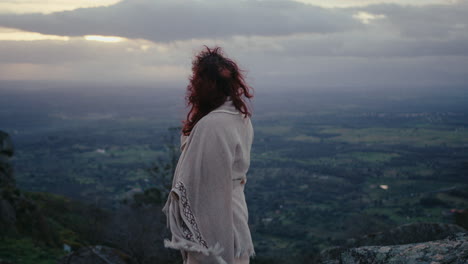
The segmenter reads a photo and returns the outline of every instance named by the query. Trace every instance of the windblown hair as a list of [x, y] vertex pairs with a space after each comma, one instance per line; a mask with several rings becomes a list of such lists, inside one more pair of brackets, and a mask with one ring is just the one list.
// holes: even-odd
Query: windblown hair
[[252, 98], [251, 87], [247, 85], [243, 76], [242, 72], [234, 61], [224, 56], [221, 47], [216, 47], [212, 49], [206, 46], [199, 54], [197, 54], [192, 62], [192, 74], [189, 79], [190, 81], [187, 87], [186, 102], [188, 108], [190, 108], [183, 125], [182, 133], [188, 136], [197, 122], [208, 113], [222, 105], [226, 100], [229, 95], [236, 109], [246, 116], [252, 116], [244, 100]]

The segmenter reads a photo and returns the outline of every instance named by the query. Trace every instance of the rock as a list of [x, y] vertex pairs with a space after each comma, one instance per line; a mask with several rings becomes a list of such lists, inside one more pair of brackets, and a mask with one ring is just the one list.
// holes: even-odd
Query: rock
[[455, 210], [454, 212], [454, 216], [455, 224], [456, 224], [468, 230], [468, 209], [464, 209], [466, 210]]
[[61, 259], [57, 264], [87, 264], [91, 263], [96, 264], [136, 264], [136, 261], [126, 254], [114, 248], [109, 247], [105, 246], [98, 245], [94, 246], [81, 248], [78, 250], [69, 254]]
[[440, 264], [444, 263], [461, 264], [468, 263], [468, 233], [462, 231], [461, 233], [453, 234], [445, 239], [427, 242], [388, 246], [367, 246], [347, 249], [339, 248], [328, 249], [322, 252], [319, 263], [328, 264], [362, 264], [373, 263], [377, 264], [382, 263], [403, 263], [408, 264], [417, 263]]
[[6, 133], [0, 130], [0, 188], [15, 188], [15, 181], [13, 175], [13, 169], [10, 163], [10, 158], [13, 156], [14, 150], [12, 142], [10, 136]]
[[14, 208], [8, 200], [0, 199], [0, 223], [3, 223], [7, 225], [8, 226], [14, 226], [14, 225], [16, 222], [16, 212]]
[[4, 235], [8, 233], [16, 233], [16, 229], [15, 224], [16, 224], [17, 216], [15, 206], [16, 197], [15, 188], [16, 190], [15, 181], [13, 175], [13, 169], [10, 163], [10, 159], [14, 152], [12, 143], [10, 138], [8, 134], [0, 130], [0, 228], [0, 235]]
[[364, 236], [356, 239], [347, 240], [347, 247], [371, 246], [376, 245], [382, 246], [387, 245], [397, 245], [431, 241], [443, 239], [452, 234], [466, 231], [461, 227], [453, 224], [439, 223], [412, 223], [404, 225], [382, 232], [370, 234]]
[[13, 156], [14, 150], [12, 142], [10, 137], [8, 133], [5, 132], [0, 130], [0, 153], [9, 157]]
[[13, 145], [9, 135], [0, 130], [0, 236], [7, 235], [20, 234], [29, 236], [37, 241], [40, 241], [50, 246], [55, 246], [59, 245], [58, 233], [52, 229], [47, 219], [35, 202], [25, 197], [16, 186], [12, 167], [10, 163], [10, 159], [14, 153]]

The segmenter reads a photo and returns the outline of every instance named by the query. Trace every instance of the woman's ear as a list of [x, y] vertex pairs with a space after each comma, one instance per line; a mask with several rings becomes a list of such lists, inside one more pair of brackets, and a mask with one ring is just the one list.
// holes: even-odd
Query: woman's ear
[[231, 76], [231, 71], [228, 69], [224, 67], [220, 69], [220, 75], [224, 78], [230, 78]]

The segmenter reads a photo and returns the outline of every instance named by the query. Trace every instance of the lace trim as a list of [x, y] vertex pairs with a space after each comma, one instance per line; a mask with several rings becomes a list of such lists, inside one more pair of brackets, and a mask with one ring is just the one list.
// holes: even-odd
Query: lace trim
[[193, 242], [196, 242], [193, 237], [193, 234], [192, 233], [188, 228], [184, 221], [182, 221], [182, 229], [184, 236], [187, 240], [189, 240]]
[[[192, 211], [189, 203], [187, 198], [186, 189], [183, 183], [179, 181], [179, 182], [176, 183], [175, 188], [179, 190], [181, 194], [181, 197], [180, 197], [183, 208], [183, 212], [185, 216], [190, 224], [192, 228], [195, 233], [195, 237], [199, 243], [203, 245], [206, 248], [208, 248], [206, 241], [203, 239], [197, 225], [195, 217]], [[185, 223], [186, 222], [183, 222], [182, 227], [183, 232], [186, 239], [195, 242], [194, 236]]]

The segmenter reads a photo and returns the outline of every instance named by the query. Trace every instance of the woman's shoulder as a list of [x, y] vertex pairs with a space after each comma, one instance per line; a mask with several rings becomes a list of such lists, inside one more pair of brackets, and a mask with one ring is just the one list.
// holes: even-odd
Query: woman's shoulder
[[197, 125], [200, 127], [206, 127], [210, 129], [220, 129], [220, 128], [228, 126], [233, 125], [233, 116], [229, 114], [221, 112], [210, 112], [198, 121]]
[[231, 110], [220, 109], [212, 111], [198, 121], [207, 126], [226, 126], [230, 127], [240, 125], [247, 122], [251, 122], [249, 116], [244, 116], [241, 112], [236, 110], [236, 112]]
[[240, 131], [246, 128], [248, 128], [249, 120], [245, 119], [242, 114], [236, 115], [231, 114], [223, 112], [210, 112], [198, 121], [193, 130], [193, 133], [199, 135], [231, 135], [233, 136]]
[[232, 102], [228, 100], [223, 104], [217, 108], [213, 110], [200, 119], [195, 126], [194, 129], [200, 130], [223, 131], [229, 131], [236, 130], [233, 128], [240, 128], [246, 125], [251, 125], [250, 117], [243, 114], [237, 109], [235, 107]]

